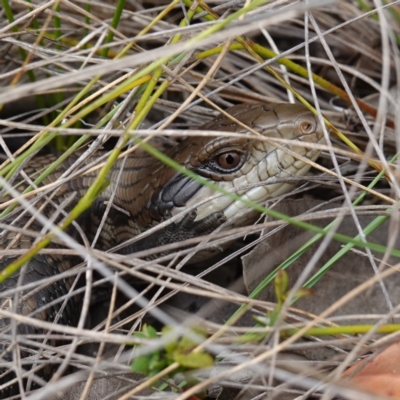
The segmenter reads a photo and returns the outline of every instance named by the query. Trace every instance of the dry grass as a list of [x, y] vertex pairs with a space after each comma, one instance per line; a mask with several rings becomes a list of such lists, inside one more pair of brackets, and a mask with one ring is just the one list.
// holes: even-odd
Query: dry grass
[[[212, 397], [220, 385], [233, 389], [220, 395], [219, 399], [305, 399], [314, 396], [325, 399], [341, 396], [346, 398], [371, 399], [371, 395], [359, 393], [340, 378], [342, 371], [362, 355], [387, 343], [373, 331], [359, 336], [336, 335], [300, 339], [310, 327], [351, 326], [352, 319], [373, 321], [378, 328], [382, 322], [394, 322], [400, 299], [396, 292], [398, 252], [397, 229], [398, 172], [396, 161], [387, 169], [400, 144], [398, 132], [399, 10], [397, 2], [362, 1], [271, 1], [246, 11], [247, 1], [198, 2], [207, 11], [192, 13], [185, 0], [168, 9], [168, 3], [127, 0], [114, 29], [116, 6], [113, 1], [23, 1], [3, 0], [0, 12], [0, 141], [3, 157], [1, 183], [6, 188], [15, 183], [11, 177], [21, 163], [40, 152], [75, 152], [74, 145], [92, 154], [104, 146], [109, 154], [93, 163], [93, 170], [110, 167], [133, 135], [167, 138], [167, 144], [180, 139], [183, 130], [200, 126], [218, 114], [217, 107], [224, 109], [236, 103], [307, 101], [353, 143], [350, 148], [332, 134], [314, 170], [296, 192], [310, 210], [317, 198], [340, 219], [350, 214], [357, 229], [348, 235], [356, 235], [367, 223], [362, 214], [388, 218], [392, 223], [376, 229], [376, 235], [367, 241], [383, 245], [383, 253], [359, 247], [350, 261], [336, 261], [346, 272], [359, 262], [375, 274], [356, 277], [354, 286], [330, 298], [329, 279], [316, 289], [324, 299], [282, 307], [279, 322], [263, 341], [238, 344], [237, 338], [254, 326], [252, 315], [262, 316], [276, 307], [272, 288], [260, 297], [246, 295], [241, 278], [240, 256], [262, 240], [241, 242], [220, 257], [182, 270], [190, 251], [171, 246], [173, 253], [149, 262], [93, 248], [90, 243], [80, 244], [66, 234], [58, 234], [66, 249], [44, 248], [43, 254], [78, 255], [86, 261], [54, 278], [42, 279], [39, 288], [67, 278], [74, 282], [68, 293], [54, 301], [61, 302], [78, 293], [85, 299], [77, 327], [53, 324], [18, 314], [3, 306], [0, 315], [12, 318], [11, 330], [0, 332], [0, 340], [13, 343], [14, 362], [4, 358], [0, 365], [16, 370], [18, 383], [28, 376], [27, 399], [41, 399], [74, 399], [149, 398], [196, 399], [207, 387]], [[189, 326], [202, 325], [211, 336], [202, 346], [225, 361], [198, 376], [199, 384], [185, 391], [172, 384], [165, 392], [147, 388], [148, 379], [131, 374], [132, 343], [142, 343], [134, 355], [153, 352], [163, 346], [164, 338], [150, 342], [132, 337], [146, 321], [158, 328], [169, 324], [182, 334]], [[314, 247], [311, 255], [303, 257], [300, 270], [287, 270], [293, 286], [301, 288], [324, 262], [319, 261], [336, 243], [329, 234]], [[284, 222], [266, 221], [263, 225], [212, 235], [209, 239], [227, 241], [253, 232], [266, 241]], [[362, 301], [356, 308], [342, 309], [360, 294], [371, 297], [371, 287], [378, 288], [383, 299], [371, 310]], [[18, 300], [18, 296], [38, 289], [39, 282], [8, 287], [7, 282], [0, 297]], [[35, 368], [24, 370], [17, 349], [28, 347], [37, 350]], [[105, 301], [90, 308], [89, 299], [106, 282], [111, 282]], [[14, 219], [33, 202], [34, 196], [11, 192], [21, 203], [13, 212]], [[14, 329], [18, 323], [28, 323], [47, 333], [17, 336]], [[273, 271], [284, 259], [270, 257], [268, 251], [260, 262], [271, 267], [251, 288]], [[47, 362], [57, 366], [50, 383], [42, 382], [39, 371]], [[285, 321], [305, 328], [288, 337], [279, 335]], [[16, 257], [28, 251], [2, 249], [0, 256]], [[354, 199], [370, 184], [369, 194], [354, 205]], [[11, 217], [7, 216], [0, 227], [10, 231]], [[55, 188], [47, 187], [36, 194], [50, 196]], [[245, 270], [245, 283], [255, 279], [249, 268]], [[85, 172], [85, 162], [76, 165], [75, 174]], [[132, 286], [125, 283], [127, 274], [133, 280], [142, 284]], [[33, 230], [32, 234], [41, 244], [44, 236]], [[245, 303], [242, 319], [234, 312]], [[383, 167], [388, 172], [371, 184]], [[296, 247], [286, 247], [283, 252], [289, 257]], [[29, 391], [33, 380], [43, 388]], [[234, 314], [234, 327], [225, 324]], [[93, 193], [97, 193], [104, 179], [100, 179]], [[80, 286], [77, 278], [86, 279], [86, 285]], [[341, 318], [332, 316], [342, 307]], [[279, 240], [295, 235], [288, 231]], [[199, 246], [210, 249], [206, 239]], [[47, 232], [57, 232], [51, 225]]]

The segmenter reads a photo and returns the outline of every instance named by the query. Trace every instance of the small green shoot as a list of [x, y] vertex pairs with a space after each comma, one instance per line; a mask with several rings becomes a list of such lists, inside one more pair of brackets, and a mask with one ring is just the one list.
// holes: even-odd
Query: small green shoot
[[[267, 312], [266, 317], [254, 317], [258, 325], [271, 328], [275, 326], [281, 315], [282, 308], [289, 294], [289, 277], [286, 271], [282, 269], [278, 271], [274, 280], [274, 286], [277, 305], [274, 310]], [[265, 332], [250, 332], [238, 338], [240, 343], [255, 342], [263, 341], [270, 333], [270, 331]], [[315, 294], [313, 290], [303, 287], [296, 292], [295, 297], [297, 299]]]
[[[180, 337], [177, 335], [173, 335], [173, 328], [168, 326], [164, 327], [160, 335], [157, 332], [153, 327], [145, 324], [142, 329], [142, 332], [138, 332], [134, 336], [138, 338], [151, 340], [158, 339], [165, 339], [163, 347], [154, 351], [150, 354], [136, 357], [131, 366], [131, 368], [134, 372], [146, 375], [148, 377], [152, 377], [174, 363], [178, 363], [180, 367], [174, 371], [174, 374], [179, 373], [189, 373], [189, 378], [192, 370], [211, 367], [214, 365], [214, 359], [212, 355], [203, 350], [198, 352], [194, 351], [199, 343], [194, 341], [187, 335]], [[205, 340], [207, 337], [206, 333], [200, 328], [193, 328], [192, 333]], [[192, 382], [192, 379], [187, 379], [188, 382]]]

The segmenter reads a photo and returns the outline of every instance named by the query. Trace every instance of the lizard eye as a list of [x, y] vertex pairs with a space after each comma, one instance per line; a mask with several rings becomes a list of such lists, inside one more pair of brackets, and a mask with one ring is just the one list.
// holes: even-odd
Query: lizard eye
[[223, 153], [218, 155], [215, 160], [218, 165], [221, 169], [229, 171], [234, 170], [236, 169], [241, 162], [242, 158], [242, 154], [238, 152], [230, 151], [229, 152]]
[[205, 167], [209, 170], [224, 174], [234, 172], [240, 169], [243, 165], [246, 160], [246, 152], [239, 149], [231, 149], [227, 150], [218, 152], [211, 156]]

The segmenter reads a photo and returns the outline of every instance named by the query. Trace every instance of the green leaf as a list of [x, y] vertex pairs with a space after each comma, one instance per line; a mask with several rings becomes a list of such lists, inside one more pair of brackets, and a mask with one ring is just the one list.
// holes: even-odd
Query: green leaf
[[276, 307], [279, 308], [268, 313], [270, 315], [268, 315], [270, 319], [270, 325], [268, 325], [272, 327], [275, 326], [276, 322], [278, 319], [280, 315], [280, 307]]
[[246, 334], [239, 336], [238, 335], [237, 341], [239, 344], [248, 343], [256, 343], [260, 342], [265, 339], [266, 335], [261, 333], [246, 333]]
[[[190, 351], [195, 348], [198, 344], [198, 343], [189, 338], [189, 335], [184, 335], [186, 336], [183, 336], [178, 345], [178, 346], [177, 350], [181, 353], [185, 353]], [[206, 339], [207, 335], [205, 330], [203, 328], [199, 327], [196, 327], [192, 328], [193, 335], [194, 334], [201, 337], [202, 339]]]
[[296, 292], [295, 297], [297, 299], [299, 299], [303, 297], [315, 295], [315, 291], [311, 289], [304, 287], [302, 288], [301, 288]]
[[164, 340], [165, 342], [164, 347], [167, 353], [168, 354], [172, 354], [176, 349], [178, 345], [178, 334], [174, 335], [170, 334], [175, 330], [173, 328], [169, 326], [165, 326], [162, 330], [162, 337], [165, 338], [165, 336], [169, 335], [170, 337], [169, 341]]
[[275, 292], [277, 299], [278, 304], [283, 304], [286, 299], [289, 283], [289, 278], [287, 272], [282, 269], [277, 272], [274, 283], [275, 283]]
[[131, 367], [132, 371], [138, 373], [142, 374], [147, 375], [150, 370], [150, 356], [140, 356], [135, 359], [131, 365]]
[[271, 326], [271, 318], [270, 313], [267, 313], [266, 316], [253, 316], [253, 318], [259, 325], [264, 326]]
[[157, 373], [169, 366], [169, 364], [167, 360], [163, 360], [157, 359], [159, 360], [154, 360], [150, 365], [150, 370], [151, 372], [155, 372]]
[[207, 353], [194, 353], [186, 354], [178, 353], [174, 355], [174, 360], [182, 366], [188, 368], [193, 369], [197, 369], [210, 367], [214, 365], [214, 361], [212, 356]]
[[104, 179], [101, 183], [94, 195], [93, 197], [93, 201], [94, 200], [102, 193], [106, 190], [110, 183], [110, 180], [106, 179]]
[[154, 339], [158, 338], [158, 334], [155, 328], [150, 325], [144, 324], [142, 330], [142, 331], [146, 338], [153, 339]]

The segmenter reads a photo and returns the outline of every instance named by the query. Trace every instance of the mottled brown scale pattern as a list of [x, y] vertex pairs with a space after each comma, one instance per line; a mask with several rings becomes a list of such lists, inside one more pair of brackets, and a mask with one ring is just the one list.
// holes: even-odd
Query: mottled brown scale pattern
[[[126, 211], [121, 213], [115, 206], [111, 208], [96, 246], [105, 250], [122, 243], [166, 219], [211, 196], [214, 192], [205, 187], [198, 187], [150, 156], [142, 153], [135, 152], [124, 160], [117, 161], [108, 177], [110, 184], [93, 205], [78, 221], [89, 243], [93, 240], [109, 200], [115, 191], [114, 205]], [[227, 136], [223, 132], [248, 133], [248, 131], [225, 116], [220, 116], [199, 129], [222, 132], [219, 137], [187, 137], [176, 146], [165, 150], [166, 155], [187, 168], [218, 184], [223, 189], [230, 190], [263, 181], [271, 177], [283, 178], [293, 175], [303, 175], [310, 168], [307, 164], [294, 158], [267, 141], [259, 141], [252, 137], [234, 138]], [[302, 147], [300, 142], [319, 143], [323, 140], [322, 130], [316, 118], [301, 105], [279, 104], [236, 105], [226, 111], [259, 133], [261, 137], [280, 138], [293, 140], [293, 144], [283, 146], [313, 161], [319, 156], [319, 150]], [[216, 227], [214, 223], [227, 219], [231, 227], [247, 223], [253, 218], [250, 214], [244, 218], [234, 219], [244, 206], [228, 197], [221, 197], [197, 207], [197, 215], [185, 217], [178, 223], [147, 240], [146, 248], [192, 237], [190, 230], [192, 226], [196, 235], [206, 234]], [[1, 294], [16, 287], [21, 272], [24, 284], [36, 283], [70, 269], [82, 261], [77, 257], [62, 256], [56, 253], [51, 255], [38, 253], [25, 268], [0, 285], [0, 307], [6, 307], [14, 301], [14, 296]], [[35, 311], [69, 292], [73, 278], [59, 280], [29, 297], [29, 290], [19, 292], [17, 311], [21, 314], [48, 321], [54, 321], [62, 303], [53, 305], [38, 313]], [[53, 202], [60, 204], [75, 192], [74, 200], [64, 209], [67, 214], [97, 177], [97, 170], [68, 181], [56, 189]], [[27, 235], [18, 236], [10, 231], [3, 231], [0, 235], [0, 271], [16, 258], [7, 255], [7, 247], [29, 249], [34, 239]], [[291, 184], [273, 184], [239, 192], [246, 198], [261, 203], [268, 198], [290, 190]], [[80, 297], [73, 297], [67, 303], [59, 323], [71, 325], [76, 324], [80, 308]], [[55, 154], [31, 160], [24, 170], [33, 180], [56, 158]], [[227, 171], [220, 169], [217, 164], [219, 154], [232, 151], [241, 156], [238, 168]], [[43, 185], [57, 181], [61, 176], [79, 157], [75, 153], [44, 181]], [[10, 320], [0, 317], [0, 334], [10, 334]], [[38, 332], [32, 326], [19, 324], [16, 331], [21, 335]], [[55, 211], [54, 205], [48, 204], [42, 212], [49, 218]], [[78, 232], [72, 226], [67, 232], [78, 241], [83, 242]], [[38, 232], [43, 228], [38, 221], [34, 221], [28, 229]], [[23, 227], [31, 216], [27, 214], [18, 221], [17, 226]], [[17, 213], [1, 222], [11, 225], [15, 218], [22, 215]], [[8, 348], [10, 342], [0, 340], [0, 353]], [[47, 199], [40, 193], [40, 200], [35, 207], [39, 208]], [[12, 378], [11, 374], [0, 379], [0, 385]], [[95, 160], [98, 154], [85, 160], [83, 166]], [[20, 174], [14, 181], [14, 185], [24, 180]], [[7, 361], [12, 358], [9, 352], [2, 355]], [[25, 182], [17, 188], [21, 191], [28, 186]], [[56, 251], [63, 244], [51, 244]], [[16, 386], [0, 393], [12, 393]], [[123, 164], [124, 166], [119, 183], [117, 179]], [[63, 218], [62, 214], [55, 222], [59, 222]], [[30, 353], [22, 352], [22, 358]], [[308, 127], [311, 132], [302, 132]], [[24, 295], [25, 301], [19, 301]]]

